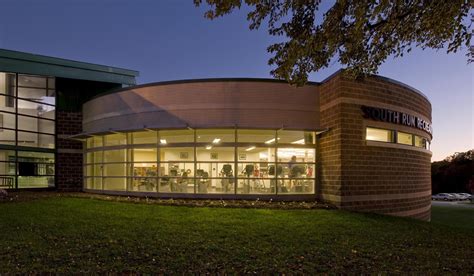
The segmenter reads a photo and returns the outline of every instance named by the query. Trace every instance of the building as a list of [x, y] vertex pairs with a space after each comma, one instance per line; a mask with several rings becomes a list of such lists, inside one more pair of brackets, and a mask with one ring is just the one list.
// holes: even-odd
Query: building
[[[3, 131], [0, 135], [3, 150], [3, 176], [15, 177], [15, 187], [22, 188], [32, 179], [49, 179], [38, 186], [54, 186], [60, 190], [82, 190], [95, 193], [150, 196], [154, 197], [285, 200], [323, 200], [344, 209], [374, 212], [429, 220], [431, 203], [430, 142], [432, 138], [431, 105], [422, 93], [402, 83], [375, 75], [362, 81], [346, 79], [339, 71], [321, 83], [311, 83], [298, 89], [281, 81], [265, 79], [209, 79], [163, 82], [132, 86], [138, 73], [134, 71], [37, 56], [3, 50], [0, 56], [18, 55], [32, 64], [5, 68], [0, 58], [0, 72], [16, 73], [16, 94], [8, 96], [16, 101], [17, 111], [6, 111], [3, 116], [16, 118], [17, 125], [4, 125], [14, 120], [4, 120]], [[24, 74], [42, 75], [47, 80], [42, 97], [21, 95]], [[23, 108], [29, 108], [36, 127], [29, 129], [37, 139], [27, 137], [22, 127]], [[56, 65], [55, 70], [36, 67], [34, 58], [45, 59]], [[47, 115], [51, 126], [47, 129], [39, 128]], [[5, 138], [7, 133], [16, 134], [16, 140]], [[22, 102], [26, 96], [33, 104], [25, 106]], [[49, 143], [43, 142], [46, 132], [51, 138]], [[29, 66], [37, 71], [28, 71]], [[9, 87], [10, 80], [3, 85]], [[11, 58], [13, 64], [19, 61]]]

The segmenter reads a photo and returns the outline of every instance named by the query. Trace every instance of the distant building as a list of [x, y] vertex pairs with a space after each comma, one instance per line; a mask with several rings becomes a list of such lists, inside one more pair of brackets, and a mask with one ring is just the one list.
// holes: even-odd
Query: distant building
[[268, 79], [208, 79], [162, 82], [135, 86], [136, 71], [4, 50], [0, 50], [0, 129], [0, 179], [11, 181], [13, 188], [52, 188], [61, 190], [109, 194], [183, 198], [255, 199], [270, 200], [322, 200], [344, 209], [374, 212], [429, 220], [431, 203], [430, 144], [432, 138], [431, 105], [424, 95], [407, 85], [379, 76], [370, 77], [363, 81], [347, 80], [339, 71], [321, 83], [311, 83], [299, 89], [281, 81]]

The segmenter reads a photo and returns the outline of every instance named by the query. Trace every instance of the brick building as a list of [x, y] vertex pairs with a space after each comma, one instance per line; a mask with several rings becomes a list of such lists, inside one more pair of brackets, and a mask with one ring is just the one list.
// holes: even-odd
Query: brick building
[[[361, 81], [346, 79], [340, 71], [320, 83], [311, 82], [299, 89], [281, 81], [265, 79], [209, 79], [163, 82], [134, 86], [135, 71], [75, 62], [77, 76], [63, 76], [60, 67], [57, 71], [27, 72], [3, 68], [0, 51], [0, 71], [17, 73], [17, 81], [24, 74], [42, 75], [54, 80], [56, 105], [53, 136], [56, 142], [46, 150], [48, 158], [27, 159], [23, 152], [28, 150], [17, 133], [14, 145], [2, 145], [4, 169], [3, 177], [15, 177], [15, 188], [20, 188], [28, 178], [41, 177], [41, 165], [56, 160], [54, 173], [46, 176], [54, 178], [54, 188], [62, 190], [81, 190], [94, 193], [182, 198], [305, 200], [319, 199], [344, 209], [372, 212], [430, 220], [431, 182], [430, 175], [431, 105], [422, 93], [406, 85], [383, 77], [373, 76]], [[80, 66], [91, 67], [101, 73], [100, 78], [88, 79], [82, 75]], [[28, 163], [36, 162], [35, 169], [28, 171]], [[18, 83], [16, 101], [22, 99]], [[15, 117], [22, 117], [21, 112], [12, 113]], [[24, 132], [16, 126], [13, 132]], [[13, 159], [8, 152], [15, 152]]]

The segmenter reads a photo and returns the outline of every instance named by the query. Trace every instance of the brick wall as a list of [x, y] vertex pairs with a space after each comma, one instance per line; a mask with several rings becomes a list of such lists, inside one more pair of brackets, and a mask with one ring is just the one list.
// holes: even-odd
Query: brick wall
[[82, 147], [82, 142], [73, 140], [66, 138], [72, 135], [77, 134], [82, 132], [82, 112], [75, 112], [57, 111], [56, 115], [57, 125], [57, 137], [56, 176], [57, 189], [61, 191], [78, 191], [82, 190], [82, 181], [83, 174], [82, 163], [83, 158]]
[[[373, 212], [401, 216], [408, 216], [425, 220], [430, 220], [431, 192], [431, 185], [430, 164], [431, 154], [427, 151], [408, 146], [393, 145], [388, 147], [382, 143], [375, 143], [371, 144], [365, 141], [365, 128], [374, 124], [381, 126], [380, 122], [372, 122], [362, 117], [361, 105], [367, 105], [389, 107], [393, 110], [403, 111], [423, 117], [431, 121], [431, 105], [424, 97], [407, 88], [380, 78], [373, 77], [363, 81], [356, 81], [345, 79], [340, 73], [320, 87], [321, 119], [321, 126], [329, 128], [329, 131], [321, 135], [319, 142], [320, 158], [320, 198], [344, 209]], [[430, 138], [427, 133], [394, 124], [382, 123], [383, 128], [407, 131]]]

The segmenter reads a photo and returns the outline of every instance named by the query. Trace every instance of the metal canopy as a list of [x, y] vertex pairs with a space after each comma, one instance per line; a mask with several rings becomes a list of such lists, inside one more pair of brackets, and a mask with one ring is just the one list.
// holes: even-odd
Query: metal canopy
[[132, 85], [136, 84], [135, 78], [139, 75], [138, 71], [131, 70], [120, 68], [94, 64], [40, 55], [3, 49], [0, 49], [0, 71], [30, 74], [51, 76], [74, 79], [78, 79], [105, 82]]

